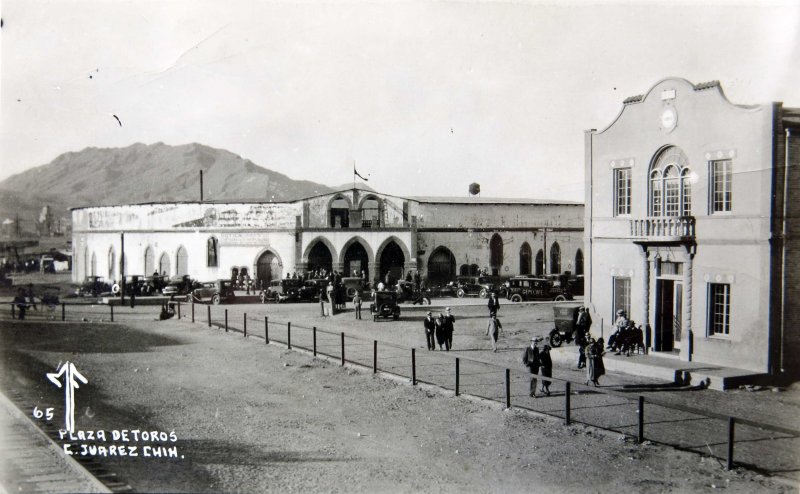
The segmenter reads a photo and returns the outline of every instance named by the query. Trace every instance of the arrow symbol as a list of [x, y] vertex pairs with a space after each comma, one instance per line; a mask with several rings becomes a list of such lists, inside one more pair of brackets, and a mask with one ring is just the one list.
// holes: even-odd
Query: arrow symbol
[[65, 392], [65, 405], [66, 409], [65, 418], [65, 427], [68, 432], [74, 432], [75, 428], [74, 413], [74, 390], [80, 386], [79, 381], [84, 384], [88, 384], [88, 380], [81, 374], [77, 370], [73, 363], [67, 361], [54, 373], [47, 373], [46, 375], [49, 380], [59, 388], [62, 388], [61, 378], [64, 377], [66, 386], [64, 386]]

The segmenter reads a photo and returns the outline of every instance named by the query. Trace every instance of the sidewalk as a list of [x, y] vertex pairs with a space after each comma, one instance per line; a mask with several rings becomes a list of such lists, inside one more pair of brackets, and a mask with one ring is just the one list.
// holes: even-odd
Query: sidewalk
[[113, 492], [96, 479], [77, 462], [64, 454], [60, 448], [10, 401], [6, 396], [0, 393], [0, 429], [2, 429], [0, 444], [0, 492], [10, 493], [25, 492], [59, 493], [64, 492], [81, 492], [105, 493]]

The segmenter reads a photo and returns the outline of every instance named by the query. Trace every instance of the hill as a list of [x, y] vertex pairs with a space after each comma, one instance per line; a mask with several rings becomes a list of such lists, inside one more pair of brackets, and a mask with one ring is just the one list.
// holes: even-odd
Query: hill
[[87, 148], [81, 151], [62, 154], [48, 164], [31, 169], [0, 182], [0, 218], [14, 218], [18, 213], [24, 230], [33, 230], [26, 223], [38, 217], [43, 205], [50, 205], [55, 218], [67, 218], [72, 207], [166, 201], [198, 200], [200, 196], [200, 170], [203, 170], [204, 199], [213, 201], [230, 200], [265, 200], [284, 201], [330, 192], [333, 188], [313, 182], [293, 180], [284, 175], [261, 167], [249, 160], [223, 149], [218, 149], [196, 143], [174, 146], [158, 143], [150, 145], [138, 143], [124, 148]]

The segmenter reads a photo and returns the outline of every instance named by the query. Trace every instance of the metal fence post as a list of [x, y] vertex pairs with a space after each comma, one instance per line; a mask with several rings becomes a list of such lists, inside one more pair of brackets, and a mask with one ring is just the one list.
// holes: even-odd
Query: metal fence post
[[109, 302], [110, 312], [110, 318], [111, 322], [114, 322], [114, 309], [112, 304], [110, 303]]
[[288, 349], [291, 349], [292, 348], [291, 343], [291, 322], [287, 322], [287, 345]]
[[639, 396], [638, 401], [638, 443], [640, 444], [644, 442], [644, 409], [645, 399], [643, 396]]
[[341, 366], [345, 366], [345, 333], [341, 331]]
[[416, 379], [416, 365], [415, 348], [411, 349], [412, 371], [412, 385], [416, 385], [417, 384]]
[[191, 309], [191, 319], [192, 323], [195, 323], [195, 306], [194, 301], [192, 298]]
[[210, 328], [212, 327], [211, 322], [211, 306], [209, 305], [207, 305], [207, 315], [208, 327]]
[[228, 332], [228, 309], [225, 309], [224, 313], [225, 315], [225, 332]]
[[511, 397], [510, 374], [510, 369], [506, 368], [505, 371], [505, 383], [506, 405], [507, 409], [511, 408]]
[[567, 381], [565, 384], [565, 425], [570, 425], [571, 417], [571, 382]]
[[728, 422], [728, 436], [727, 455], [727, 459], [726, 470], [732, 470], [734, 467], [734, 447], [735, 425], [735, 421], [734, 417], [729, 417]]
[[265, 339], [265, 344], [269, 344], [268, 327], [268, 316], [265, 316], [264, 319]]
[[377, 340], [373, 340], [373, 373], [377, 373]]
[[61, 304], [62, 314], [62, 321], [65, 321], [66, 317], [65, 310], [65, 303], [62, 302]]
[[246, 339], [247, 335], [247, 313], [244, 313], [243, 316], [243, 328], [244, 336]]
[[183, 305], [179, 302], [177, 302], [177, 313], [178, 319], [180, 319], [182, 318], [181, 313], [181, 305]]
[[317, 357], [317, 329], [315, 325], [312, 329], [313, 350], [313, 355]]
[[460, 391], [459, 388], [460, 366], [460, 359], [457, 357], [455, 360], [455, 396], [459, 396]]
[[12, 319], [16, 319], [15, 306], [15, 305], [13, 302], [11, 305], [11, 311]]

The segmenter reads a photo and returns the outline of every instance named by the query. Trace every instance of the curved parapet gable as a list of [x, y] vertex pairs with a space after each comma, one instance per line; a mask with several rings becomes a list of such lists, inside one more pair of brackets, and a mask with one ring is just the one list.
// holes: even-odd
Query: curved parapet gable
[[616, 117], [605, 127], [594, 132], [596, 134], [602, 134], [614, 126], [622, 117], [628, 107], [646, 102], [655, 90], [666, 83], [680, 84], [690, 89], [694, 92], [709, 91], [713, 91], [720, 96], [720, 101], [733, 107], [748, 111], [760, 109], [761, 105], [756, 104], [752, 105], [736, 104], [730, 101], [725, 94], [719, 81], [716, 80], [695, 84], [684, 78], [676, 77], [669, 77], [660, 80], [651, 86], [645, 93], [629, 97], [623, 100], [623, 105]]

